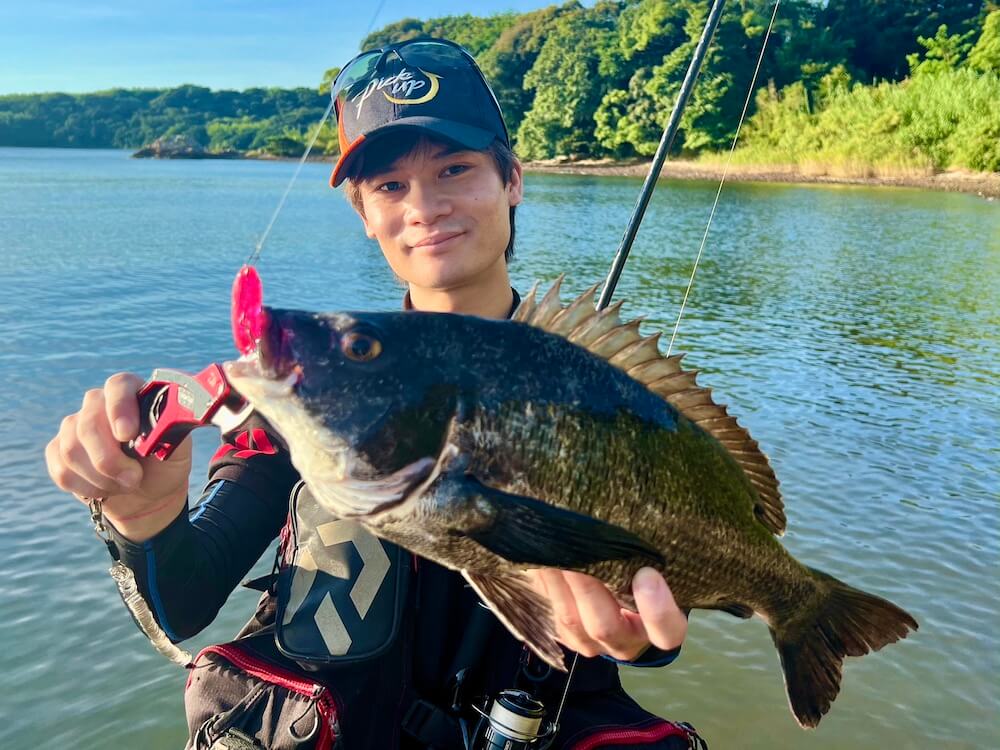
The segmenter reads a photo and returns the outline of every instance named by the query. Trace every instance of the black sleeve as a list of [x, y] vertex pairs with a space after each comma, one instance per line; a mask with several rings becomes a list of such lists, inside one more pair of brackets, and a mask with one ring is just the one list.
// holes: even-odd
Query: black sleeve
[[163, 630], [175, 642], [195, 635], [212, 621], [225, 601], [279, 532], [287, 519], [289, 495], [298, 478], [285, 447], [262, 419], [254, 415], [227, 437], [210, 462], [209, 479], [198, 505], [181, 513], [172, 523], [154, 537], [142, 543], [133, 543], [111, 528], [112, 536], [123, 563], [134, 571], [139, 589]]

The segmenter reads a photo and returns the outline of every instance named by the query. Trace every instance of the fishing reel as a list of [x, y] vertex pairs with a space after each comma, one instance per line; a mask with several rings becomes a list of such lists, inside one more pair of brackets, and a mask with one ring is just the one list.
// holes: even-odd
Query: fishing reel
[[472, 736], [472, 740], [468, 746], [473, 750], [545, 750], [550, 747], [558, 730], [558, 723], [545, 720], [546, 709], [541, 702], [525, 691], [514, 689], [507, 689], [501, 691], [491, 702], [487, 701], [482, 708], [473, 704], [473, 708], [481, 717]]

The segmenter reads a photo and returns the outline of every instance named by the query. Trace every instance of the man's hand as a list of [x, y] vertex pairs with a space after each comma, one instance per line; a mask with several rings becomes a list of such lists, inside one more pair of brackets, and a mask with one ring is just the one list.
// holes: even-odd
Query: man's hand
[[137, 393], [143, 382], [137, 375], [119, 373], [107, 379], [104, 388], [87, 390], [80, 410], [64, 419], [57, 434], [46, 447], [45, 454], [49, 474], [56, 485], [86, 503], [85, 497], [106, 497], [103, 509], [106, 516], [126, 538], [139, 543], [153, 536], [179, 515], [186, 503], [188, 480], [191, 467], [191, 439], [186, 437], [168, 461], [160, 461], [154, 458], [134, 459], [124, 453], [121, 444], [137, 436], [140, 423]]
[[596, 578], [576, 572], [545, 569], [528, 571], [534, 589], [547, 597], [552, 607], [559, 641], [587, 658], [604, 654], [623, 661], [633, 661], [651, 645], [664, 650], [671, 650], [681, 645], [687, 633], [687, 618], [677, 605], [663, 576], [651, 568], [642, 568], [633, 579], [633, 588], [638, 614], [622, 608], [607, 587]]

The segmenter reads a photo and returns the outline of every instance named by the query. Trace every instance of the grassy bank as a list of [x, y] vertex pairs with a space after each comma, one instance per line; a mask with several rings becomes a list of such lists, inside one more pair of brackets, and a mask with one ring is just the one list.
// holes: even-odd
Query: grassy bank
[[[966, 69], [953, 69], [931, 74], [918, 75], [898, 83], [883, 83], [873, 86], [837, 84], [811, 102], [803, 85], [792, 85], [780, 92], [765, 90], [758, 95], [756, 113], [748, 122], [733, 160], [737, 164], [754, 166], [795, 164], [802, 173], [849, 178], [908, 177], [919, 179], [947, 170], [966, 170], [976, 172], [1000, 172], [1000, 117], [997, 113], [1000, 100], [1000, 76]], [[710, 161], [717, 161], [719, 156], [705, 156]]]

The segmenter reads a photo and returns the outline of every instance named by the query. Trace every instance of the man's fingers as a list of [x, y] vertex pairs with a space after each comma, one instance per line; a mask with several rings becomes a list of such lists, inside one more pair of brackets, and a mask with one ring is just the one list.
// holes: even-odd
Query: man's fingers
[[109, 377], [104, 386], [104, 393], [107, 422], [111, 426], [114, 437], [120, 442], [125, 442], [137, 436], [140, 422], [138, 402], [136, 396], [143, 382], [139, 377], [129, 373], [119, 373]]
[[66, 465], [60, 452], [60, 441], [58, 436], [47, 444], [45, 451], [45, 457], [48, 471], [56, 486], [65, 491], [81, 497], [99, 497], [105, 494], [104, 490], [86, 481], [76, 472]]
[[646, 567], [639, 570], [633, 578], [633, 593], [638, 610], [650, 643], [666, 651], [676, 648], [682, 644], [686, 636], [688, 622], [683, 612], [679, 609], [669, 588], [662, 575], [653, 568]]
[[82, 481], [97, 489], [100, 496], [106, 496], [112, 494], [117, 488], [115, 480], [103, 474], [94, 467], [88, 454], [78, 435], [75, 434], [72, 438], [62, 440], [60, 446], [60, 454], [62, 463]]
[[130, 458], [122, 451], [120, 441], [116, 438], [108, 421], [105, 401], [103, 393], [99, 391], [100, 396], [95, 399], [96, 403], [88, 404], [85, 400], [85, 407], [79, 414], [76, 433], [79, 443], [86, 455], [87, 462], [80, 466], [84, 477], [92, 482], [102, 482], [113, 495], [135, 490], [141, 482], [143, 474], [142, 468], [138, 461]]
[[541, 569], [538, 574], [541, 576], [553, 609], [553, 614], [559, 639], [568, 647], [584, 656], [591, 657], [603, 653], [600, 645], [588, 636], [576, 606], [575, 596], [561, 571], [553, 569]]
[[584, 630], [589, 638], [601, 645], [602, 651], [615, 658], [625, 660], [633, 658], [645, 648], [649, 641], [639, 618], [629, 619], [623, 616], [620, 603], [602, 582], [591, 576], [574, 572], [565, 572], [564, 577], [575, 597], [576, 604]]
[[581, 573], [551, 569], [532, 570], [532, 579], [537, 591], [547, 596], [552, 607], [559, 640], [582, 655], [590, 657], [605, 654], [624, 661], [633, 660], [651, 644], [665, 650], [676, 648], [683, 642], [687, 628], [687, 619], [676, 603], [662, 575], [653, 568], [643, 568], [633, 578], [633, 589], [638, 613], [623, 610], [618, 600], [601, 580]]

